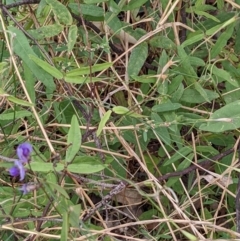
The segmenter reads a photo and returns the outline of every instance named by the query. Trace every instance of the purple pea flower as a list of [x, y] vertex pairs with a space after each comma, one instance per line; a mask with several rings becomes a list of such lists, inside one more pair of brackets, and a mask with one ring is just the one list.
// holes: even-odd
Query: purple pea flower
[[20, 161], [25, 164], [26, 162], [27, 164], [30, 155], [33, 149], [32, 150], [32, 145], [29, 143], [24, 143], [20, 144], [17, 148], [17, 155]]
[[9, 170], [10, 175], [14, 177], [21, 175], [20, 176], [20, 180], [21, 182], [24, 178], [25, 176], [25, 172], [24, 163], [25, 165], [28, 161], [31, 153], [33, 149], [30, 143], [21, 143], [17, 148], [17, 155], [19, 159], [14, 162], [15, 165], [11, 168]]
[[36, 190], [34, 189], [38, 188], [38, 185], [34, 183], [26, 183], [22, 185], [23, 186], [18, 189], [23, 192], [23, 196], [24, 195], [30, 192], [31, 191]]

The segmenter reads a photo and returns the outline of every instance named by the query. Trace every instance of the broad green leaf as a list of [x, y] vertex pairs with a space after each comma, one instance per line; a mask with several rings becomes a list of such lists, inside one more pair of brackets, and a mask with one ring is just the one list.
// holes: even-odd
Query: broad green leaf
[[18, 111], [7, 113], [0, 113], [0, 120], [13, 120], [15, 117], [15, 119], [29, 117], [27, 116], [32, 116], [32, 113], [29, 111], [23, 110], [25, 111]]
[[[202, 103], [206, 101], [202, 95], [196, 90], [195, 89], [191, 89], [187, 88], [189, 89], [185, 89], [180, 99], [180, 101], [181, 101], [189, 103]], [[208, 97], [209, 101], [213, 100], [219, 97], [219, 96], [216, 92], [208, 90], [209, 89], [204, 89]]]
[[[71, 3], [67, 6], [69, 6], [73, 13], [74, 13], [79, 15], [81, 11], [81, 14], [96, 17], [104, 17], [104, 12], [103, 8], [101, 8], [95, 5], [81, 4], [75, 3]], [[79, 9], [80, 7], [80, 11]]]
[[156, 113], [152, 112], [151, 115], [151, 119], [153, 120], [156, 127], [154, 128], [154, 132], [159, 136], [161, 140], [168, 145], [172, 144], [171, 143], [171, 140], [168, 129], [165, 125], [164, 127], [164, 122], [160, 116]]
[[13, 40], [13, 49], [15, 53], [16, 54], [17, 54], [28, 67], [36, 78], [40, 81], [45, 85], [47, 89], [46, 90], [47, 93], [52, 93], [55, 89], [56, 88], [52, 76], [47, 73], [36, 64], [29, 58], [29, 54], [30, 55], [36, 56], [32, 48], [29, 44], [27, 39], [23, 33], [19, 30], [18, 29], [13, 27], [9, 27], [8, 30], [15, 34], [16, 36]]
[[92, 4], [106, 2], [110, 0], [84, 0], [84, 3], [87, 4]]
[[68, 213], [67, 211], [64, 211], [61, 213], [63, 221], [61, 231], [61, 237], [60, 241], [64, 241], [68, 240], [69, 223], [69, 218]]
[[202, 41], [204, 37], [204, 34], [203, 33], [199, 33], [201, 34], [194, 35], [188, 39], [184, 41], [184, 42], [180, 45], [184, 48], [190, 45], [199, 41]]
[[211, 116], [207, 121], [207, 123], [203, 123], [199, 128], [200, 130], [214, 132], [223, 132], [229, 130], [234, 130], [238, 128], [240, 128], [240, 110], [239, 112], [240, 106], [240, 100], [228, 104], [214, 112]]
[[69, 196], [65, 189], [57, 184], [58, 183], [47, 182], [47, 183], [52, 189], [53, 190], [57, 191], [59, 193], [65, 197], [65, 198], [69, 199]]
[[178, 55], [180, 59], [181, 68], [183, 69], [184, 77], [191, 83], [195, 83], [196, 79], [198, 78], [196, 73], [193, 68], [190, 61], [189, 57], [185, 51], [182, 47], [183, 46], [179, 46], [177, 47], [178, 53]]
[[212, 15], [206, 12], [202, 11], [200, 11], [196, 10], [195, 12], [197, 15], [204, 16], [209, 19], [211, 19], [216, 22], [220, 22], [221, 21]]
[[104, 126], [105, 128], [105, 126], [111, 115], [112, 111], [110, 110], [108, 110], [101, 119], [98, 127], [96, 135], [99, 136], [101, 133]]
[[232, 85], [236, 87], [239, 87], [239, 85], [236, 79], [235, 79], [231, 76], [229, 72], [228, 72], [223, 69], [218, 68], [214, 65], [212, 65], [211, 70], [214, 75], [226, 81]]
[[140, 76], [131, 76], [134, 80], [141, 83], [145, 83], [149, 84], [152, 83], [156, 83], [157, 79], [156, 77], [149, 75], [142, 75]]
[[79, 204], [75, 205], [71, 205], [69, 208], [69, 221], [71, 225], [71, 227], [78, 228], [79, 228], [79, 218], [81, 210], [81, 205]]
[[163, 112], [176, 110], [180, 108], [181, 108], [182, 105], [178, 103], [174, 103], [168, 102], [170, 103], [165, 103], [153, 106], [152, 111], [157, 112]]
[[90, 174], [102, 171], [103, 170], [107, 167], [107, 164], [104, 164], [99, 161], [96, 157], [86, 156], [79, 156], [81, 157], [76, 157], [73, 162], [73, 163], [68, 165], [67, 170], [74, 173], [85, 174]]
[[122, 115], [127, 115], [137, 118], [144, 117], [144, 115], [142, 115], [128, 109], [128, 108], [121, 106], [114, 106], [116, 107], [112, 107], [114, 108], [112, 109], [114, 113]]
[[68, 52], [71, 52], [76, 42], [78, 33], [78, 29], [76, 25], [71, 25], [69, 29], [68, 36]]
[[32, 30], [28, 30], [28, 33], [34, 37], [35, 39], [40, 40], [47, 38], [49, 38], [57, 35], [63, 31], [64, 30], [64, 26], [59, 24], [52, 24], [54, 25], [49, 25], [41, 27], [40, 27], [37, 29]]
[[170, 39], [166, 36], [162, 35], [160, 36], [154, 36], [154, 37], [150, 39], [149, 44], [153, 47], [165, 49], [165, 50], [170, 49], [176, 49], [176, 44]]
[[17, 98], [13, 96], [9, 96], [6, 98], [10, 101], [19, 105], [26, 106], [32, 106], [34, 105], [28, 102]]
[[[22, 63], [23, 69], [23, 75], [25, 82], [25, 86], [29, 95], [29, 96], [31, 99], [32, 103], [35, 103], [36, 101], [36, 93], [37, 92], [33, 91], [35, 87], [34, 87], [36, 82], [36, 78], [30, 69], [25, 62]], [[47, 93], [47, 97], [48, 97], [50, 100], [51, 96], [50, 99]], [[52, 79], [52, 76], [51, 77]]]
[[222, 23], [223, 24], [219, 24], [206, 31], [206, 35], [211, 35], [215, 34], [220, 31], [224, 28], [233, 23], [237, 20], [237, 17], [235, 16]]
[[194, 84], [195, 89], [200, 93], [200, 94], [204, 99], [206, 102], [210, 102], [209, 97], [208, 99], [208, 95], [205, 89], [203, 89], [203, 87], [197, 82], [195, 83]]
[[[40, 172], [47, 173], [51, 171], [62, 171], [64, 168], [64, 164], [60, 163], [58, 163], [56, 167], [52, 164], [54, 163], [49, 163], [40, 161], [36, 161], [36, 160], [32, 162], [31, 161], [30, 167], [31, 165], [31, 170], [36, 172]], [[26, 167], [28, 167], [27, 165]]]
[[53, 12], [59, 21], [61, 23], [65, 25], [72, 25], [72, 17], [69, 11], [66, 6], [65, 6], [60, 2], [56, 0], [46, 0], [46, 1], [51, 7], [53, 11]]
[[127, 68], [127, 72], [130, 77], [133, 76], [137, 76], [139, 73], [141, 69], [145, 62], [148, 55], [148, 46], [146, 42], [139, 44], [138, 46], [133, 49], [129, 59], [128, 67]]
[[219, 36], [218, 37], [216, 42], [213, 46], [211, 50], [210, 55], [212, 59], [216, 57], [222, 50], [227, 44], [227, 42], [232, 36], [234, 30], [235, 24], [236, 23], [231, 23], [233, 24], [230, 24], [224, 32]]
[[131, 111], [127, 108], [122, 106], [114, 106], [116, 107], [112, 107], [114, 108], [112, 109], [114, 113], [123, 115], [128, 113]]
[[37, 57], [33, 55], [29, 55], [29, 58], [32, 60], [39, 66], [48, 73], [54, 77], [58, 79], [62, 79], [63, 78], [63, 74], [57, 69], [49, 64], [45, 61], [44, 61]]
[[66, 76], [65, 75], [64, 80], [69, 83], [82, 84], [90, 83], [95, 82], [101, 81], [104, 79], [95, 77], [90, 77], [74, 76]]
[[107, 69], [112, 66], [112, 63], [110, 63], [106, 62], [108, 63], [96, 64], [92, 66], [91, 65], [91, 69], [88, 65], [88, 67], [83, 67], [71, 70], [72, 71], [67, 72], [66, 77], [71, 77], [84, 75], [93, 73], [102, 71], [103, 70]]
[[79, 150], [81, 145], [81, 141], [82, 137], [81, 134], [77, 117], [74, 115], [73, 114], [71, 122], [71, 126], [68, 133], [67, 144], [70, 145], [67, 150], [66, 153], [66, 157], [65, 161], [67, 162], [71, 162], [74, 158], [76, 154], [77, 154]]
[[191, 148], [187, 146], [184, 147], [177, 151], [176, 152], [170, 159], [163, 163], [163, 166], [166, 166], [171, 164], [183, 158], [187, 158], [185, 157], [190, 154], [192, 152], [192, 148]]
[[124, 11], [133, 10], [141, 7], [149, 0], [132, 0], [130, 1], [129, 2], [129, 3], [123, 6], [122, 9]]

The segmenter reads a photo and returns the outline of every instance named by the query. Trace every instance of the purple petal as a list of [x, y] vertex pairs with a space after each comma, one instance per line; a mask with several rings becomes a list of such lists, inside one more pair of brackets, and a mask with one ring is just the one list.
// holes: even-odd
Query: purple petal
[[17, 155], [19, 159], [20, 160], [22, 161], [20, 162], [27, 163], [30, 155], [33, 149], [31, 144], [29, 143], [24, 143], [20, 144], [17, 148]]
[[23, 192], [23, 195], [27, 194], [29, 192], [28, 189], [28, 185], [27, 184], [23, 184], [21, 188], [18, 189]]
[[10, 175], [14, 177], [16, 177], [20, 175], [20, 171], [18, 167], [16, 166], [14, 166], [10, 168], [9, 171]]
[[37, 190], [35, 189], [39, 186], [37, 184], [33, 183], [27, 183], [23, 184], [21, 188], [18, 189], [23, 192], [24, 195], [30, 192], [30, 191]]
[[24, 179], [25, 175], [25, 169], [21, 161], [15, 161], [15, 165], [19, 170], [20, 177], [20, 181], [22, 181]]

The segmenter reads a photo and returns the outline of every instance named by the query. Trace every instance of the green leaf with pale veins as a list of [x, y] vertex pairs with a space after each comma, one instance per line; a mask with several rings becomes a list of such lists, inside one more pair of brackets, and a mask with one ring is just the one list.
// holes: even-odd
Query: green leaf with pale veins
[[137, 76], [139, 73], [147, 58], [148, 54], [148, 44], [144, 42], [144, 43], [139, 44], [138, 46], [134, 48], [130, 56], [128, 65], [127, 70], [127, 72], [130, 77], [133, 76]]
[[53, 11], [53, 12], [59, 21], [61, 23], [65, 25], [72, 25], [72, 17], [69, 11], [66, 6], [65, 6], [60, 2], [56, 0], [46, 0], [46, 1], [51, 7]]
[[29, 58], [29, 55], [36, 56], [36, 55], [29, 43], [25, 35], [21, 31], [14, 27], [8, 27], [8, 30], [12, 32], [12, 33], [16, 35], [13, 39], [13, 43], [12, 41], [14, 53], [19, 56], [22, 60], [28, 67], [36, 78], [46, 86], [46, 91], [47, 93], [51, 93], [56, 89], [55, 84], [53, 80], [53, 77], [42, 69], [34, 62]]
[[28, 31], [29, 34], [35, 38], [35, 39], [40, 40], [47, 38], [49, 38], [55, 36], [59, 34], [63, 31], [64, 27], [63, 25], [58, 24], [54, 24], [52, 25], [44, 26], [37, 29], [31, 30]]
[[70, 145], [67, 150], [66, 155], [66, 162], [71, 162], [80, 149], [82, 137], [81, 134], [77, 117], [74, 114], [71, 121], [71, 126], [68, 133], [67, 144]]
[[57, 69], [49, 64], [45, 61], [44, 61], [37, 57], [33, 55], [31, 55], [28, 57], [32, 60], [39, 66], [48, 73], [54, 77], [58, 79], [62, 79], [63, 78], [63, 74]]
[[69, 29], [68, 36], [68, 45], [67, 43], [68, 48], [68, 52], [71, 52], [76, 42], [78, 33], [78, 30], [76, 25], [71, 25]]

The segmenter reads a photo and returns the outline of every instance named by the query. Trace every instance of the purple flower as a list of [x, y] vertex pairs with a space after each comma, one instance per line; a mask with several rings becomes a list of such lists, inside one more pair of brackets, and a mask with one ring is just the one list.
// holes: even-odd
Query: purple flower
[[35, 190], [35, 189], [39, 186], [34, 183], [27, 183], [23, 184], [21, 188], [18, 189], [23, 192], [23, 196], [24, 195], [31, 191]]
[[9, 170], [10, 175], [14, 177], [21, 175], [20, 176], [20, 181], [22, 181], [24, 179], [25, 175], [25, 169], [22, 162], [20, 161], [22, 160], [17, 160], [16, 162], [15, 160], [15, 165], [11, 168]]
[[27, 163], [29, 159], [29, 157], [33, 149], [32, 150], [32, 145], [29, 143], [24, 143], [20, 144], [17, 148], [17, 155], [20, 161], [21, 159], [22, 163]]
[[21, 175], [20, 176], [20, 181], [22, 181], [24, 179], [25, 175], [25, 171], [24, 164], [26, 164], [28, 162], [30, 155], [32, 151], [32, 147], [31, 144], [27, 143], [21, 143], [17, 148], [17, 153], [19, 160], [17, 160], [13, 163], [16, 164], [11, 168], [9, 170], [10, 175], [14, 177]]

